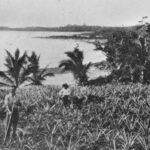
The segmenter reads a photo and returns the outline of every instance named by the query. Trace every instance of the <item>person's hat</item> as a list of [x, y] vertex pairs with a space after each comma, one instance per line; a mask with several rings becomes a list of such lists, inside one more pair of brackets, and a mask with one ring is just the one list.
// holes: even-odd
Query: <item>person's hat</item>
[[69, 87], [67, 83], [65, 83], [61, 86], [67, 88]]

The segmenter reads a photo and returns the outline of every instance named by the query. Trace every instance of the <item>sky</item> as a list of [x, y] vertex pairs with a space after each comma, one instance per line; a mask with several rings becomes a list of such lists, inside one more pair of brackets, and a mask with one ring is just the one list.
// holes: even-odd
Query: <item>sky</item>
[[150, 11], [150, 0], [0, 0], [0, 26], [18, 27], [35, 26], [43, 26], [47, 27], [62, 26], [70, 24], [75, 24], [82, 25], [84, 24], [88, 25], [111, 26], [128, 26], [138, 24], [138, 20], [139, 22], [143, 16], [148, 16], [149, 18], [144, 21], [150, 22], [150, 15], [149, 17]]

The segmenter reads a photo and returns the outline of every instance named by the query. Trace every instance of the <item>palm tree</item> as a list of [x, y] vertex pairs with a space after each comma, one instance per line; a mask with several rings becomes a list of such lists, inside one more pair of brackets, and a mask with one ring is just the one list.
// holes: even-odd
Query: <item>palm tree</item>
[[20, 50], [18, 49], [16, 49], [15, 53], [14, 51], [14, 56], [8, 51], [6, 50], [7, 55], [5, 60], [5, 64], [4, 65], [6, 66], [7, 70], [5, 71], [0, 71], [0, 77], [3, 81], [4, 82], [0, 82], [0, 85], [3, 86], [9, 87], [15, 89], [15, 90], [22, 84], [26, 81], [28, 76], [30, 73], [31, 69], [26, 63], [26, 53], [25, 51], [21, 57], [20, 54]]
[[62, 60], [59, 65], [60, 69], [61, 67], [63, 72], [67, 72], [69, 71], [73, 73], [75, 79], [79, 85], [86, 85], [88, 81], [87, 72], [90, 67], [91, 67], [91, 63], [89, 63], [85, 65], [83, 63], [84, 55], [83, 57], [83, 52], [78, 49], [78, 47], [76, 47], [73, 52], [67, 51], [69, 52], [65, 52], [65, 54], [70, 58], [66, 60]]
[[[20, 50], [18, 49], [17, 48], [13, 56], [10, 52], [6, 50], [7, 55], [5, 61], [5, 65], [7, 69], [6, 71], [0, 71], [0, 78], [3, 80], [0, 83], [1, 86], [9, 87], [13, 89], [13, 92], [16, 96], [16, 89], [27, 80], [29, 73], [30, 75], [31, 69], [27, 64], [26, 61], [27, 56], [25, 51], [21, 57], [20, 54]], [[12, 114], [14, 114], [13, 112], [10, 116], [9, 121], [7, 125], [7, 130], [5, 134], [4, 140], [4, 144], [5, 142], [7, 137], [9, 136], [10, 132], [11, 125], [12, 119]], [[13, 102], [12, 111], [14, 111], [14, 104]], [[17, 113], [16, 116], [20, 115], [18, 111], [14, 113]], [[18, 125], [15, 122], [16, 126]]]
[[46, 81], [46, 77], [54, 76], [54, 74], [47, 71], [48, 67], [47, 65], [44, 69], [40, 69], [39, 62], [40, 56], [37, 56], [35, 52], [32, 52], [31, 56], [29, 57], [28, 55], [29, 67], [32, 68], [31, 71], [32, 69], [31, 73], [32, 73], [30, 77], [28, 77], [28, 80], [31, 82], [30, 85], [42, 85], [42, 83], [45, 79]]

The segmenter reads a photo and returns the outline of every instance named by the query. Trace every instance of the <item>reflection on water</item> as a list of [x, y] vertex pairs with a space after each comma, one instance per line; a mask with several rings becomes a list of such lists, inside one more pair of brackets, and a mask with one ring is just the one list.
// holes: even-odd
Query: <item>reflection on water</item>
[[72, 73], [67, 73], [63, 74], [56, 74], [55, 76], [47, 78], [47, 79], [44, 83], [46, 84], [59, 85], [57, 84], [62, 85], [64, 83], [74, 84], [75, 83]]
[[[71, 35], [75, 33], [69, 32], [34, 32], [14, 31], [0, 31], [0, 50], [1, 54], [0, 65], [0, 70], [5, 70], [4, 63], [5, 58], [6, 54], [5, 49], [10, 50], [8, 51], [13, 52], [18, 48], [23, 52], [26, 50], [30, 55], [31, 51], [35, 51], [37, 54], [41, 55], [40, 62], [40, 67], [45, 67], [48, 63], [50, 68], [51, 67], [57, 67], [60, 61], [67, 58], [64, 52], [73, 50], [77, 43], [79, 44], [79, 48], [84, 51], [84, 55], [85, 59], [84, 58], [84, 63], [101, 61], [101, 60], [105, 59], [105, 56], [99, 51], [93, 51], [94, 47], [95, 48], [93, 44], [87, 43], [83, 41], [76, 40], [70, 39], [71, 40], [52, 39], [48, 39], [32, 38], [34, 37], [41, 36], [62, 35]], [[51, 77], [47, 79], [45, 83], [48, 84], [60, 84], [64, 82], [73, 83], [74, 83], [73, 77], [71, 73], [70, 74], [56, 75], [55, 77]]]

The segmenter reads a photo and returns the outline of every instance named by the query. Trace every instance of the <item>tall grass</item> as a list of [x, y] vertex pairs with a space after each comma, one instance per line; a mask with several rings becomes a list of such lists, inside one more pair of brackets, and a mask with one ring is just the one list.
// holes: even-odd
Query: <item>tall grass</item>
[[[24, 88], [17, 91], [17, 97], [21, 100], [23, 105], [20, 111], [20, 119], [17, 132], [17, 140], [7, 141], [7, 147], [10, 148], [29, 150], [99, 150], [148, 150], [150, 147], [149, 128], [150, 130], [150, 86], [146, 85], [135, 84], [127, 85], [107, 85], [99, 87], [94, 86], [86, 87], [71, 87], [71, 96], [87, 97], [90, 94], [97, 96], [99, 100], [87, 102], [85, 101], [81, 110], [77, 110], [73, 108], [65, 108], [60, 101], [58, 94], [60, 87], [55, 86], [31, 87]], [[4, 134], [2, 126], [0, 129], [0, 144]], [[7, 92], [1, 92], [0, 99], [2, 100], [4, 96]], [[100, 100], [103, 98], [104, 102]], [[2, 145], [1, 148], [5, 148]]]

